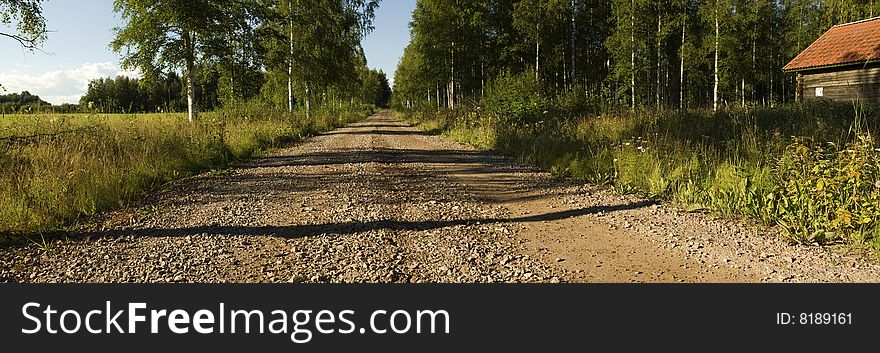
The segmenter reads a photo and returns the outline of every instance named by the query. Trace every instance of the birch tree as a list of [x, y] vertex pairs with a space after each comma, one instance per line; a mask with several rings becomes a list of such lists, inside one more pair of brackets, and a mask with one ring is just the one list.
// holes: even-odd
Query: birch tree
[[131, 69], [139, 69], [146, 77], [155, 77], [160, 73], [169, 69], [182, 69], [186, 80], [187, 109], [189, 121], [195, 121], [198, 115], [195, 96], [196, 64], [197, 60], [215, 55], [206, 44], [225, 33], [224, 10], [230, 3], [222, 0], [115, 0], [114, 9], [123, 18], [124, 26], [115, 30], [115, 37], [111, 43], [112, 50], [122, 53], [122, 66]]

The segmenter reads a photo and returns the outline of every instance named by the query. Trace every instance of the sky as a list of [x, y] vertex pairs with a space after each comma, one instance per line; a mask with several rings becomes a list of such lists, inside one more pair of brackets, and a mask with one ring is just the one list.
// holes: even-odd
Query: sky
[[374, 25], [376, 29], [368, 35], [363, 44], [368, 63], [371, 68], [382, 70], [386, 73], [392, 86], [394, 73], [406, 47], [410, 41], [409, 23], [416, 6], [416, 0], [383, 0], [377, 12]]
[[[138, 72], [125, 70], [119, 66], [119, 56], [108, 47], [113, 37], [113, 29], [122, 25], [121, 19], [113, 12], [113, 0], [50, 0], [43, 3], [44, 14], [50, 33], [42, 48], [46, 53], [36, 51], [32, 53], [21, 48], [17, 42], [0, 37], [0, 83], [8, 93], [27, 91], [52, 104], [77, 103], [86, 90], [90, 80], [103, 77], [114, 77], [118, 75], [138, 76]], [[363, 42], [365, 53], [370, 67], [384, 71], [392, 83], [396, 67], [410, 38], [408, 25], [417, 0], [383, 0], [377, 12], [374, 24], [376, 28]], [[7, 28], [0, 27], [0, 31], [9, 32]]]

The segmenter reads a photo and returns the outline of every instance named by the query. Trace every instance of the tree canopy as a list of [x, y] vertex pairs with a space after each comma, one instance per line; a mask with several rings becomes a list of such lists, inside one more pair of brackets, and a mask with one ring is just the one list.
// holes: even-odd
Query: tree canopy
[[18, 41], [24, 48], [34, 50], [47, 38], [47, 32], [46, 21], [42, 13], [42, 0], [0, 0], [0, 24], [13, 27], [17, 30], [17, 33], [7, 33], [0, 31], [0, 37], [6, 37]]
[[[197, 119], [198, 108], [210, 108], [218, 104], [230, 104], [259, 97], [281, 108], [286, 106], [293, 115], [294, 106], [304, 101], [307, 116], [313, 104], [341, 104], [352, 100], [373, 101], [360, 87], [368, 85], [378, 86], [379, 77], [370, 73], [359, 42], [370, 31], [378, 0], [115, 0], [115, 10], [123, 17], [124, 25], [117, 29], [111, 47], [122, 54], [123, 67], [140, 69], [144, 76], [141, 85], [148, 85], [171, 72], [180, 72], [186, 92], [187, 109], [191, 120]], [[316, 90], [321, 94], [317, 97], [312, 93]]]

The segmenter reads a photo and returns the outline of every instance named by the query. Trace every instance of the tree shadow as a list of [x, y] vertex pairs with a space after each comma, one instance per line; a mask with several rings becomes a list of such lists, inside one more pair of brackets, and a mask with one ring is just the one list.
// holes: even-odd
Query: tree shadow
[[95, 233], [80, 233], [79, 236], [94, 236], [107, 235], [115, 237], [127, 236], [142, 237], [180, 237], [202, 235], [202, 234], [232, 236], [270, 236], [291, 239], [312, 237], [325, 235], [336, 236], [342, 236], [379, 230], [402, 231], [426, 231], [458, 226], [466, 226], [478, 224], [519, 223], [528, 223], [560, 220], [601, 213], [611, 213], [648, 207], [657, 204], [652, 201], [642, 201], [638, 202], [608, 206], [597, 206], [566, 211], [511, 218], [479, 218], [439, 221], [414, 221], [384, 220], [361, 222], [356, 221], [326, 224], [283, 226], [260, 226], [256, 227], [240, 226], [203, 226], [186, 228], [166, 229], [141, 229]]

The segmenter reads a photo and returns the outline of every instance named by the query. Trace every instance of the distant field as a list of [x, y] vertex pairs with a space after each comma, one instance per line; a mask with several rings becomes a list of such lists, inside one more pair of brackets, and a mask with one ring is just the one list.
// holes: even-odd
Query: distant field
[[[120, 123], [124, 124], [148, 122], [153, 123], [165, 123], [185, 120], [186, 114], [182, 113], [125, 114], [81, 114], [7, 114], [0, 116], [0, 137], [18, 135], [23, 132], [32, 132], [43, 131], [47, 128], [80, 127], [97, 124], [113, 124]], [[214, 113], [205, 113], [201, 116], [210, 119], [217, 114]]]
[[231, 161], [251, 156], [273, 147], [365, 117], [372, 111], [369, 107], [335, 114], [315, 114], [309, 122], [300, 117], [292, 121], [285, 114], [272, 111], [241, 111], [222, 113], [204, 113], [196, 124], [188, 122], [184, 114], [98, 114], [6, 115], [0, 119], [0, 202], [0, 234], [30, 234], [61, 229], [74, 223], [81, 217], [120, 207], [167, 182], [213, 168], [221, 168]]

